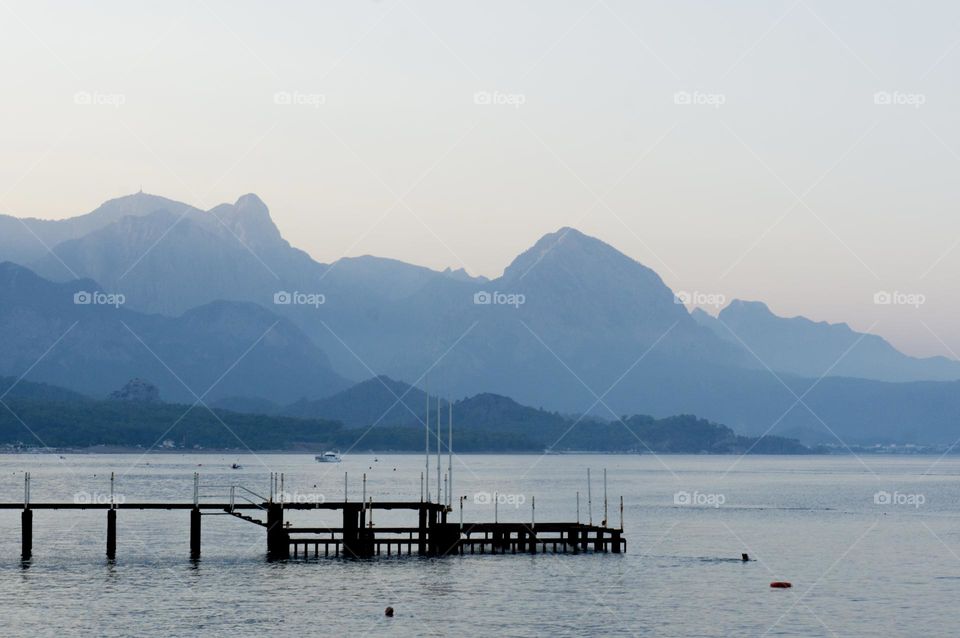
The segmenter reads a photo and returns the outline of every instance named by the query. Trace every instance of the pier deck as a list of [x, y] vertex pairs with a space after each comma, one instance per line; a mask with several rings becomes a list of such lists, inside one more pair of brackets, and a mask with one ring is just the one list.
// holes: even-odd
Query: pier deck
[[[249, 497], [255, 492], [231, 485], [229, 500], [204, 502], [199, 497], [199, 476], [194, 474], [194, 502], [115, 501], [112, 495], [108, 502], [30, 502], [30, 476], [26, 476], [23, 502], [0, 502], [0, 510], [21, 510], [22, 557], [25, 561], [32, 556], [34, 511], [65, 510], [107, 510], [107, 557], [115, 559], [117, 548], [116, 520], [119, 510], [189, 511], [190, 558], [199, 559], [201, 551], [201, 519], [207, 515], [231, 515], [244, 524], [255, 524], [266, 529], [268, 558], [276, 560], [329, 557], [368, 558], [379, 556], [443, 556], [473, 554], [512, 554], [609, 552], [620, 553], [627, 549], [622, 527], [622, 498], [620, 528], [576, 522], [535, 522], [535, 499], [532, 504], [530, 522], [464, 522], [461, 498], [460, 521], [455, 523], [447, 520], [453, 509], [449, 505], [427, 501], [375, 501], [364, 494], [364, 501], [318, 502], [285, 502], [274, 497], [272, 476], [270, 497], [260, 500]], [[319, 526], [294, 526], [284, 518], [287, 511], [322, 511], [338, 511], [343, 522], [339, 527]], [[373, 513], [378, 510], [402, 510], [416, 513], [416, 524], [408, 526], [374, 526]], [[247, 493], [238, 499], [240, 489]]]

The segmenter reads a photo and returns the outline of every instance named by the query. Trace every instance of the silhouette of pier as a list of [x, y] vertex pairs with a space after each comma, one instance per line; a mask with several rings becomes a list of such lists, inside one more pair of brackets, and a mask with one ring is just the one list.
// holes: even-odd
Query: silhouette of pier
[[[199, 475], [194, 473], [194, 496], [192, 502], [130, 502], [114, 498], [112, 475], [110, 497], [103, 502], [32, 502], [30, 498], [30, 473], [25, 474], [24, 501], [17, 503], [0, 503], [0, 510], [21, 510], [22, 560], [31, 559], [33, 548], [34, 512], [56, 510], [106, 510], [106, 556], [115, 560], [117, 552], [117, 516], [121, 510], [189, 511], [189, 536], [190, 558], [200, 559], [202, 542], [202, 517], [210, 515], [229, 515], [243, 522], [265, 528], [267, 559], [278, 560], [336, 557], [365, 559], [380, 556], [428, 556], [437, 557], [470, 554], [509, 554], [623, 552], [626, 548], [622, 522], [623, 504], [620, 499], [620, 527], [609, 527], [604, 497], [604, 520], [599, 526], [588, 522], [537, 522], [535, 498], [531, 503], [530, 522], [463, 522], [463, 498], [460, 498], [459, 521], [452, 521], [453, 508], [448, 504], [429, 501], [429, 496], [418, 501], [376, 501], [366, 495], [365, 480], [363, 500], [335, 502], [288, 502], [276, 488], [283, 480], [282, 474], [271, 474], [271, 493], [264, 497], [241, 485], [230, 485], [227, 499], [217, 502], [201, 501]], [[341, 523], [339, 527], [313, 526], [298, 527], [285, 520], [285, 513], [292, 512], [339, 511]], [[374, 512], [390, 510], [410, 512], [411, 524], [407, 526], [378, 526], [374, 524]], [[579, 492], [577, 498], [579, 520]]]

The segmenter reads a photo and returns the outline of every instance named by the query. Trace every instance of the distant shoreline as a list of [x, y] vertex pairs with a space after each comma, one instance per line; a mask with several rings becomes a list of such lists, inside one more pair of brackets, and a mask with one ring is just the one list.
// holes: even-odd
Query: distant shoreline
[[[553, 452], [548, 453], [525, 450], [511, 451], [477, 451], [453, 452], [457, 456], [579, 456], [592, 455], [615, 456], [681, 456], [726, 457], [739, 456], [762, 457], [845, 457], [861, 455], [901, 457], [910, 456], [942, 456], [944, 451], [867, 451], [861, 450], [800, 453], [753, 453], [744, 455], [736, 452], [723, 453], [659, 452], [593, 451], [588, 450]], [[0, 450], [0, 455], [35, 456], [69, 455], [124, 454], [159, 455], [216, 455], [252, 457], [260, 454], [283, 455], [316, 455], [327, 451], [322, 449], [310, 450], [271, 449], [242, 450], [229, 448], [221, 449], [176, 449], [162, 448], [146, 449], [134, 447], [110, 446], [92, 446], [81, 448], [67, 448]], [[423, 456], [423, 451], [379, 449], [367, 449], [357, 452], [343, 453], [344, 458], [375, 454], [411, 456]], [[431, 458], [437, 453], [433, 449]]]

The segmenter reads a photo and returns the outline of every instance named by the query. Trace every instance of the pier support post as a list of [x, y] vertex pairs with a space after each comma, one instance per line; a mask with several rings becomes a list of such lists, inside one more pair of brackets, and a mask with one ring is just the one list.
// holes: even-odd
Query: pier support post
[[441, 522], [437, 527], [438, 536], [436, 548], [436, 552], [438, 556], [457, 555], [460, 551], [460, 530], [457, 524]]
[[107, 511], [107, 539], [106, 554], [109, 560], [115, 559], [116, 553], [116, 520], [117, 510], [112, 508]]
[[439, 553], [439, 533], [437, 512], [432, 509], [428, 511], [427, 522], [428, 554], [432, 556], [437, 556]]
[[32, 554], [32, 540], [33, 518], [33, 511], [27, 508], [22, 511], [21, 518], [22, 540], [22, 550], [21, 555], [22, 559], [27, 560], [31, 558]]
[[201, 513], [199, 507], [194, 507], [190, 513], [190, 556], [193, 561], [199, 559], [201, 551]]
[[289, 534], [284, 526], [283, 513], [282, 505], [278, 503], [270, 503], [267, 508], [267, 534], [268, 558], [275, 560], [284, 560], [289, 558]]
[[621, 553], [621, 533], [618, 529], [612, 532], [611, 544], [612, 542], [612, 553]]
[[569, 546], [571, 546], [574, 553], [579, 553], [579, 533], [577, 528], [573, 528], [567, 531], [567, 542]]
[[428, 549], [427, 542], [427, 530], [428, 510], [422, 503], [418, 511], [419, 516], [418, 527], [418, 554], [422, 556], [426, 554]]
[[343, 553], [344, 557], [357, 558], [364, 556], [360, 541], [360, 504], [345, 503], [343, 509], [343, 518], [342, 531]]

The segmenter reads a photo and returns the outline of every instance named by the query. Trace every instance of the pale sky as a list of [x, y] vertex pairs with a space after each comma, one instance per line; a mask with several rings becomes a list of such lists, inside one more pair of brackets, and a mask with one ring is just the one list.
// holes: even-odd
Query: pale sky
[[[568, 224], [602, 239], [658, 271], [671, 288], [765, 301], [780, 315], [802, 314], [879, 333], [912, 355], [959, 353], [960, 193], [960, 5], [953, 3], [781, 1], [747, 2], [544, 1], [535, 3], [386, 0], [379, 2], [7, 2], [0, 3], [0, 140], [0, 213], [58, 219], [90, 211], [105, 200], [142, 189], [206, 208], [253, 191], [265, 200], [285, 237], [321, 261], [371, 253], [437, 268], [454, 267], [493, 277], [540, 236]], [[923, 294], [923, 306], [873, 304], [875, 291]]]

